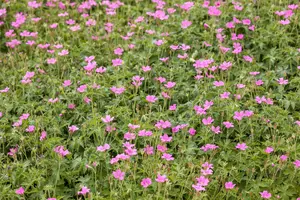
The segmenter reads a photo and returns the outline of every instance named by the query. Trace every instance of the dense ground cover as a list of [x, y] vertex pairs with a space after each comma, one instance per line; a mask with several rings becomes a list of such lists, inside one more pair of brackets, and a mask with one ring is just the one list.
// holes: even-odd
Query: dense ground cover
[[300, 199], [300, 147], [298, 143], [300, 131], [300, 63], [299, 12], [298, 1], [277, 0], [249, 1], [199, 1], [167, 0], [81, 1], [61, 1], [55, 0], [41, 1], [7, 0], [0, 5], [0, 153], [0, 199], [132, 199], [217, 199]]

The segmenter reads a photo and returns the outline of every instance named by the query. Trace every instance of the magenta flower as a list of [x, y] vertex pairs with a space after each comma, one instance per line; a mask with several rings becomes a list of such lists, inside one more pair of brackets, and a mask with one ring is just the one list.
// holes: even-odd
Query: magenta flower
[[111, 91], [117, 95], [123, 94], [122, 93], [126, 90], [125, 89], [124, 87], [119, 87], [119, 88], [115, 86], [114, 86], [110, 88]]
[[176, 84], [175, 82], [167, 82], [164, 86], [169, 89], [174, 87]]
[[119, 169], [115, 171], [113, 171], [112, 175], [113, 173], [114, 178], [119, 180], [123, 180], [125, 175], [125, 172], [123, 172]]
[[296, 168], [300, 168], [300, 160], [296, 160], [296, 161], [292, 163], [294, 164]]
[[286, 80], [283, 78], [279, 78], [278, 82], [280, 85], [284, 85], [288, 84], [288, 80]]
[[223, 125], [227, 128], [233, 128], [234, 127], [233, 123], [226, 121], [227, 122], [223, 122]]
[[225, 189], [230, 190], [234, 188], [236, 184], [234, 184], [231, 182], [226, 182], [225, 185]]
[[154, 103], [158, 100], [157, 97], [156, 97], [153, 95], [148, 95], [146, 98], [146, 100], [150, 103]]
[[112, 62], [113, 66], [121, 66], [123, 64], [123, 60], [118, 58], [117, 59], [113, 59]]
[[58, 146], [56, 147], [55, 147], [54, 151], [61, 156], [64, 157], [69, 154], [71, 153], [66, 149], [65, 150], [63, 146]]
[[142, 178], [141, 185], [145, 188], [149, 187], [152, 183], [152, 180], [149, 178], [144, 178], [143, 180]]
[[214, 86], [218, 87], [223, 86], [224, 86], [224, 82], [222, 81], [215, 81], [213, 82]]
[[185, 29], [189, 27], [192, 23], [191, 21], [185, 20], [183, 22], [182, 20], [181, 27], [181, 28]]
[[170, 137], [166, 134], [162, 135], [164, 136], [160, 136], [161, 141], [167, 143], [165, 142], [170, 142], [172, 139], [171, 135]]
[[162, 175], [159, 173], [158, 172], [157, 178], [155, 180], [160, 183], [163, 183], [168, 181], [167, 176], [166, 175]]
[[20, 189], [15, 190], [15, 193], [19, 195], [23, 195], [25, 191], [23, 187], [18, 188]]
[[31, 133], [35, 131], [35, 126], [33, 125], [29, 125], [27, 129], [26, 127], [26, 132], [27, 132]]
[[205, 187], [204, 188], [201, 184], [197, 183], [196, 186], [194, 183], [192, 186], [197, 192], [201, 191], [205, 191], [206, 190]]
[[249, 147], [245, 144], [247, 143], [239, 143], [236, 145], [236, 149], [239, 149], [243, 151], [247, 149]]
[[260, 192], [261, 197], [264, 199], [270, 199], [272, 195], [271, 196], [271, 192], [270, 194], [269, 192], [265, 190], [266, 191]]
[[206, 118], [202, 119], [203, 124], [205, 125], [209, 125], [213, 123], [214, 119], [211, 117]]
[[48, 65], [53, 64], [54, 64], [58, 61], [54, 58], [50, 58], [48, 59], [47, 60], [47, 64], [50, 64]]
[[176, 109], [176, 104], [172, 104], [174, 105], [170, 105], [169, 110], [171, 111], [175, 111]]
[[81, 93], [85, 92], [87, 88], [87, 85], [81, 85], [81, 86], [77, 88], [77, 91]]
[[77, 193], [79, 195], [85, 195], [90, 192], [90, 189], [85, 186], [84, 185], [81, 189], [82, 190]]
[[172, 154], [164, 153], [163, 154], [161, 158], [166, 160], [169, 161], [170, 161], [174, 160], [174, 156], [173, 158]]
[[41, 132], [40, 141], [43, 141], [47, 136], [47, 132], [45, 131], [43, 131]]
[[265, 152], [269, 154], [274, 151], [273, 147], [267, 147], [265, 150]]
[[80, 129], [76, 126], [74, 125], [73, 125], [69, 127], [68, 128], [70, 133], [73, 133], [77, 131], [78, 130]]

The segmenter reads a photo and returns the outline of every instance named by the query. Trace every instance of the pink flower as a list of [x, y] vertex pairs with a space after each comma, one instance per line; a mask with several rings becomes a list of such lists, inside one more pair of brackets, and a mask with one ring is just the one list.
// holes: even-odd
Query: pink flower
[[122, 55], [124, 50], [121, 48], [117, 48], [114, 50], [114, 54], [118, 55]]
[[230, 92], [225, 92], [221, 94], [220, 93], [220, 98], [223, 99], [228, 99], [230, 95]]
[[123, 87], [119, 87], [119, 88], [115, 86], [114, 86], [110, 88], [112, 92], [116, 94], [117, 95], [118, 95], [122, 94], [125, 90], [125, 88]]
[[156, 102], [158, 100], [157, 97], [156, 97], [153, 95], [148, 95], [146, 98], [147, 102], [152, 103]]
[[163, 183], [168, 181], [167, 177], [165, 176], [167, 175], [162, 175], [159, 173], [158, 172], [157, 178], [155, 180], [160, 183]]
[[181, 27], [181, 28], [185, 29], [189, 27], [192, 23], [191, 21], [185, 20], [183, 22], [182, 20]]
[[275, 150], [271, 147], [267, 147], [265, 150], [265, 152], [269, 154]]
[[54, 58], [51, 58], [47, 59], [47, 64], [54, 64], [58, 61]]
[[231, 182], [226, 182], [225, 185], [225, 189], [226, 189], [230, 190], [234, 188], [236, 184], [234, 184]]
[[43, 131], [41, 132], [40, 141], [43, 141], [47, 136], [47, 132], [45, 131]]
[[112, 62], [113, 66], [121, 66], [123, 64], [123, 60], [118, 58], [117, 59], [113, 59]]
[[284, 19], [286, 20], [281, 20], [278, 22], [282, 25], [286, 25], [290, 24], [290, 20], [288, 19]]
[[166, 82], [168, 83], [164, 85], [165, 87], [169, 89], [174, 87], [176, 84], [175, 82]]
[[296, 160], [296, 161], [292, 163], [294, 164], [296, 168], [300, 168], [300, 160]]
[[209, 150], [214, 150], [218, 148], [219, 148], [219, 146], [212, 144], [207, 144], [203, 146], [201, 148], [199, 148], [205, 152], [207, 152]]
[[97, 147], [97, 151], [104, 152], [105, 152], [105, 151], [110, 149], [110, 145], [108, 144], [104, 144], [103, 146], [99, 146]]
[[78, 195], [82, 194], [80, 195], [85, 195], [90, 192], [90, 189], [85, 186], [84, 186], [80, 189], [82, 190], [78, 192]]
[[223, 125], [227, 128], [233, 128], [234, 127], [233, 123], [226, 121], [227, 122], [223, 122]]
[[113, 173], [114, 178], [119, 180], [123, 180], [125, 175], [125, 172], [123, 172], [119, 169], [115, 171], [113, 171], [112, 175]]
[[211, 117], [206, 118], [202, 119], [202, 121], [204, 125], [208, 125], [213, 124], [211, 123], [215, 120]]
[[71, 153], [66, 149], [65, 151], [63, 146], [58, 146], [54, 148], [54, 151], [60, 155], [60, 156], [64, 157], [69, 154]]
[[175, 111], [176, 109], [176, 104], [172, 104], [174, 105], [170, 105], [169, 110], [171, 111]]
[[144, 178], [143, 180], [142, 178], [141, 185], [145, 188], [149, 187], [152, 183], [151, 179], [149, 178]]
[[161, 141], [164, 142], [171, 142], [172, 138], [170, 135], [170, 137], [166, 134], [162, 135], [164, 136], [160, 136]]
[[82, 93], [86, 91], [87, 87], [88, 86], [84, 84], [84, 85], [79, 86], [77, 89], [78, 92]]
[[260, 192], [261, 197], [264, 199], [270, 199], [272, 195], [270, 195], [272, 194], [267, 191], [262, 191], [264, 192]]
[[279, 78], [278, 82], [280, 85], [284, 85], [288, 84], [288, 80], [284, 80], [284, 78]]
[[205, 191], [206, 189], [202, 186], [200, 186], [202, 185], [198, 183], [195, 185], [194, 183], [192, 186], [197, 192], [201, 191]]
[[58, 200], [55, 198], [47, 198], [47, 200]]
[[174, 160], [174, 156], [173, 158], [172, 154], [164, 153], [163, 154], [161, 158], [166, 160], [169, 161]]
[[211, 129], [215, 134], [217, 134], [221, 133], [220, 127], [218, 126], [216, 127], [212, 126]]
[[142, 70], [145, 72], [151, 71], [151, 67], [149, 66], [142, 66]]
[[215, 81], [213, 82], [214, 86], [218, 87], [223, 86], [224, 86], [224, 82], [222, 81]]
[[73, 125], [69, 127], [68, 128], [70, 133], [73, 133], [77, 131], [78, 130], [80, 129], [76, 126], [74, 125]]
[[113, 121], [114, 117], [109, 116], [111, 115], [106, 115], [105, 118], [101, 118], [101, 120], [105, 123], [109, 123]]
[[67, 87], [71, 85], [72, 84], [71, 80], [65, 80], [63, 84], [63, 87]]
[[19, 195], [23, 195], [25, 191], [23, 187], [18, 188], [20, 189], [15, 190], [15, 193]]
[[194, 128], [190, 128], [188, 132], [189, 132], [190, 135], [195, 135], [196, 134], [196, 130]]
[[34, 133], [35, 127], [34, 125], [29, 125], [27, 129], [26, 127], [26, 132], [32, 133], [33, 131]]
[[245, 144], [247, 143], [239, 143], [236, 145], [236, 149], [239, 149], [243, 151], [247, 149], [249, 147]]
[[218, 8], [214, 6], [209, 6], [208, 13], [210, 16], [219, 16], [223, 13], [219, 10], [218, 9]]
[[241, 112], [234, 112], [234, 114], [233, 118], [239, 121], [242, 120], [245, 115], [245, 112], [243, 111], [239, 111]]
[[286, 161], [288, 157], [287, 155], [281, 155], [280, 158], [281, 161]]

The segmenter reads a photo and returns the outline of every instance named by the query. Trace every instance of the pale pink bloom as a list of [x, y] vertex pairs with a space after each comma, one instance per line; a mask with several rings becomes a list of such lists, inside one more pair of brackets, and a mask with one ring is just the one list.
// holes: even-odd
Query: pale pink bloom
[[102, 67], [96, 68], [95, 72], [98, 73], [102, 74], [106, 72], [106, 68], [101, 66]]
[[245, 144], [247, 143], [239, 143], [236, 145], [236, 149], [239, 149], [243, 151], [247, 149], [249, 147]]
[[23, 187], [18, 188], [20, 189], [15, 190], [15, 193], [19, 195], [23, 195], [25, 191]]
[[236, 111], [235, 113], [234, 111], [234, 115], [233, 118], [239, 121], [243, 119], [244, 116], [245, 118], [245, 112], [243, 111], [239, 111], [241, 112]]
[[119, 180], [123, 180], [125, 175], [125, 172], [123, 172], [119, 169], [115, 171], [113, 171], [112, 175], [113, 173], [114, 178]]
[[218, 145], [212, 144], [207, 144], [203, 146], [201, 148], [199, 148], [205, 152], [209, 150], [214, 150], [220, 147], [216, 146]]
[[113, 59], [112, 62], [113, 66], [121, 66], [123, 64], [123, 60], [118, 58], [117, 59]]
[[199, 176], [201, 177], [196, 178], [198, 184], [200, 184], [202, 186], [207, 186], [209, 183], [210, 182], [209, 179], [204, 176]]
[[168, 149], [166, 146], [162, 145], [157, 145], [157, 150], [163, 153], [167, 151]]
[[73, 125], [69, 127], [68, 128], [70, 133], [73, 133], [77, 131], [78, 130], [80, 129], [76, 126], [74, 125]]
[[165, 43], [164, 42], [163, 40], [156, 40], [154, 43], [155, 45], [160, 46]]
[[152, 155], [154, 152], [154, 148], [151, 146], [148, 145], [144, 148], [144, 152], [148, 155]]
[[280, 158], [281, 161], [286, 161], [288, 157], [287, 155], [281, 155]]
[[300, 120], [295, 121], [295, 125], [296, 123], [300, 128]]
[[51, 24], [49, 27], [52, 29], [56, 29], [58, 25], [57, 23], [53, 23], [55, 24]]
[[243, 84], [237, 84], [237, 88], [242, 89], [240, 88], [245, 88], [245, 85]]
[[262, 191], [264, 192], [260, 192], [261, 197], [264, 199], [270, 199], [272, 195], [270, 195], [272, 194], [267, 191]]
[[74, 32], [80, 30], [81, 29], [80, 25], [73, 25], [75, 26], [71, 26], [69, 29]]
[[225, 189], [230, 190], [234, 188], [236, 184], [234, 184], [231, 182], [226, 182], [225, 185]]
[[110, 145], [108, 144], [104, 144], [103, 146], [99, 146], [97, 147], [97, 151], [104, 152], [105, 152], [105, 151], [110, 149]]
[[234, 127], [233, 123], [226, 121], [227, 122], [223, 122], [223, 125], [227, 128], [233, 128]]
[[47, 198], [47, 200], [58, 200], [55, 198]]
[[283, 78], [279, 78], [278, 82], [280, 85], [284, 85], [288, 84], [288, 80], [286, 80]]
[[205, 187], [201, 186], [202, 185], [198, 183], [195, 185], [194, 183], [192, 186], [197, 192], [201, 191], [205, 191], [206, 190]]
[[122, 93], [126, 90], [125, 89], [124, 87], [119, 87], [119, 88], [115, 86], [114, 86], [110, 88], [111, 91], [117, 95], [123, 94]]
[[86, 21], [86, 26], [95, 26], [96, 24], [96, 20], [92, 19], [88, 19], [88, 21]]
[[265, 83], [261, 80], [258, 80], [254, 83], [258, 86], [263, 85]]
[[213, 123], [214, 119], [211, 117], [206, 118], [202, 119], [203, 124], [205, 125], [209, 125]]
[[209, 6], [208, 9], [209, 7], [208, 12], [208, 14], [211, 16], [219, 16], [223, 13], [215, 6]]
[[101, 120], [105, 123], [109, 123], [113, 121], [114, 117], [109, 116], [111, 115], [106, 115], [105, 118], [101, 118]]
[[149, 66], [142, 66], [142, 70], [145, 72], [151, 71], [152, 68]]
[[55, 147], [54, 151], [60, 155], [60, 156], [64, 157], [69, 154], [71, 153], [66, 149], [65, 151], [63, 146], [58, 146], [56, 147]]
[[288, 19], [284, 19], [286, 20], [281, 20], [278, 22], [282, 25], [286, 25], [290, 24], [290, 20]]
[[31, 133], [35, 131], [35, 126], [33, 125], [29, 125], [27, 129], [26, 127], [26, 132], [27, 132]]
[[160, 183], [163, 183], [168, 181], [167, 177], [165, 176], [167, 175], [162, 175], [159, 173], [158, 172], [157, 178], [155, 180]]
[[63, 87], [67, 87], [71, 85], [72, 84], [71, 80], [65, 80], [63, 84]]
[[244, 56], [243, 55], [244, 60], [251, 63], [253, 62], [253, 58], [250, 56], [246, 56], [248, 55]]
[[181, 22], [181, 28], [185, 29], [192, 25], [192, 22], [187, 20], [185, 20]]
[[128, 132], [124, 134], [124, 139], [129, 140], [134, 140], [136, 137], [137, 136], [133, 133]]
[[81, 93], [86, 92], [87, 87], [88, 86], [84, 84], [84, 85], [79, 86], [77, 89], [77, 91]]
[[224, 86], [224, 82], [222, 81], [215, 81], [213, 82], [214, 86], [218, 87], [223, 86]]
[[218, 126], [216, 127], [212, 126], [211, 129], [215, 134], [220, 134], [221, 132], [220, 127]]
[[170, 135], [170, 137], [166, 134], [162, 135], [164, 136], [160, 136], [161, 141], [166, 143], [167, 142], [171, 142], [172, 138]]
[[54, 64], [58, 61], [54, 58], [51, 58], [47, 59], [47, 64]]
[[121, 48], [117, 48], [114, 50], [114, 54], [118, 55], [122, 55], [124, 50]]
[[146, 96], [146, 98], [147, 102], [152, 103], [156, 102], [158, 99], [158, 98], [153, 95], [150, 95]]
[[85, 186], [84, 185], [81, 189], [82, 190], [77, 193], [79, 195], [85, 195], [90, 192], [90, 189]]
[[300, 168], [300, 160], [296, 160], [296, 161], [292, 163], [294, 164], [296, 168]]
[[152, 131], [148, 131], [144, 129], [145, 130], [141, 130], [138, 132], [138, 136], [144, 137], [151, 136], [152, 136], [153, 132], [152, 134]]
[[45, 131], [43, 131], [41, 132], [40, 141], [43, 141], [47, 136], [47, 132]]
[[269, 154], [275, 150], [271, 147], [267, 147], [265, 150], [265, 152]]
[[159, 60], [163, 62], [167, 62], [169, 59], [169, 57], [165, 57], [163, 58], [159, 58]]
[[175, 82], [167, 82], [164, 86], [169, 89], [174, 87], [176, 84]]
[[169, 161], [170, 161], [174, 160], [174, 156], [173, 158], [172, 154], [164, 153], [163, 154], [161, 158], [166, 160]]
[[64, 56], [69, 54], [69, 51], [64, 49], [65, 50], [63, 50], [57, 54], [60, 56]]
[[221, 94], [220, 93], [220, 98], [223, 99], [228, 99], [230, 95], [230, 92], [225, 92]]
[[174, 105], [170, 105], [169, 110], [171, 111], [175, 111], [176, 109], [176, 104], [172, 104]]
[[152, 183], [151, 179], [149, 178], [144, 178], [143, 180], [142, 178], [141, 185], [145, 188], [149, 187]]

